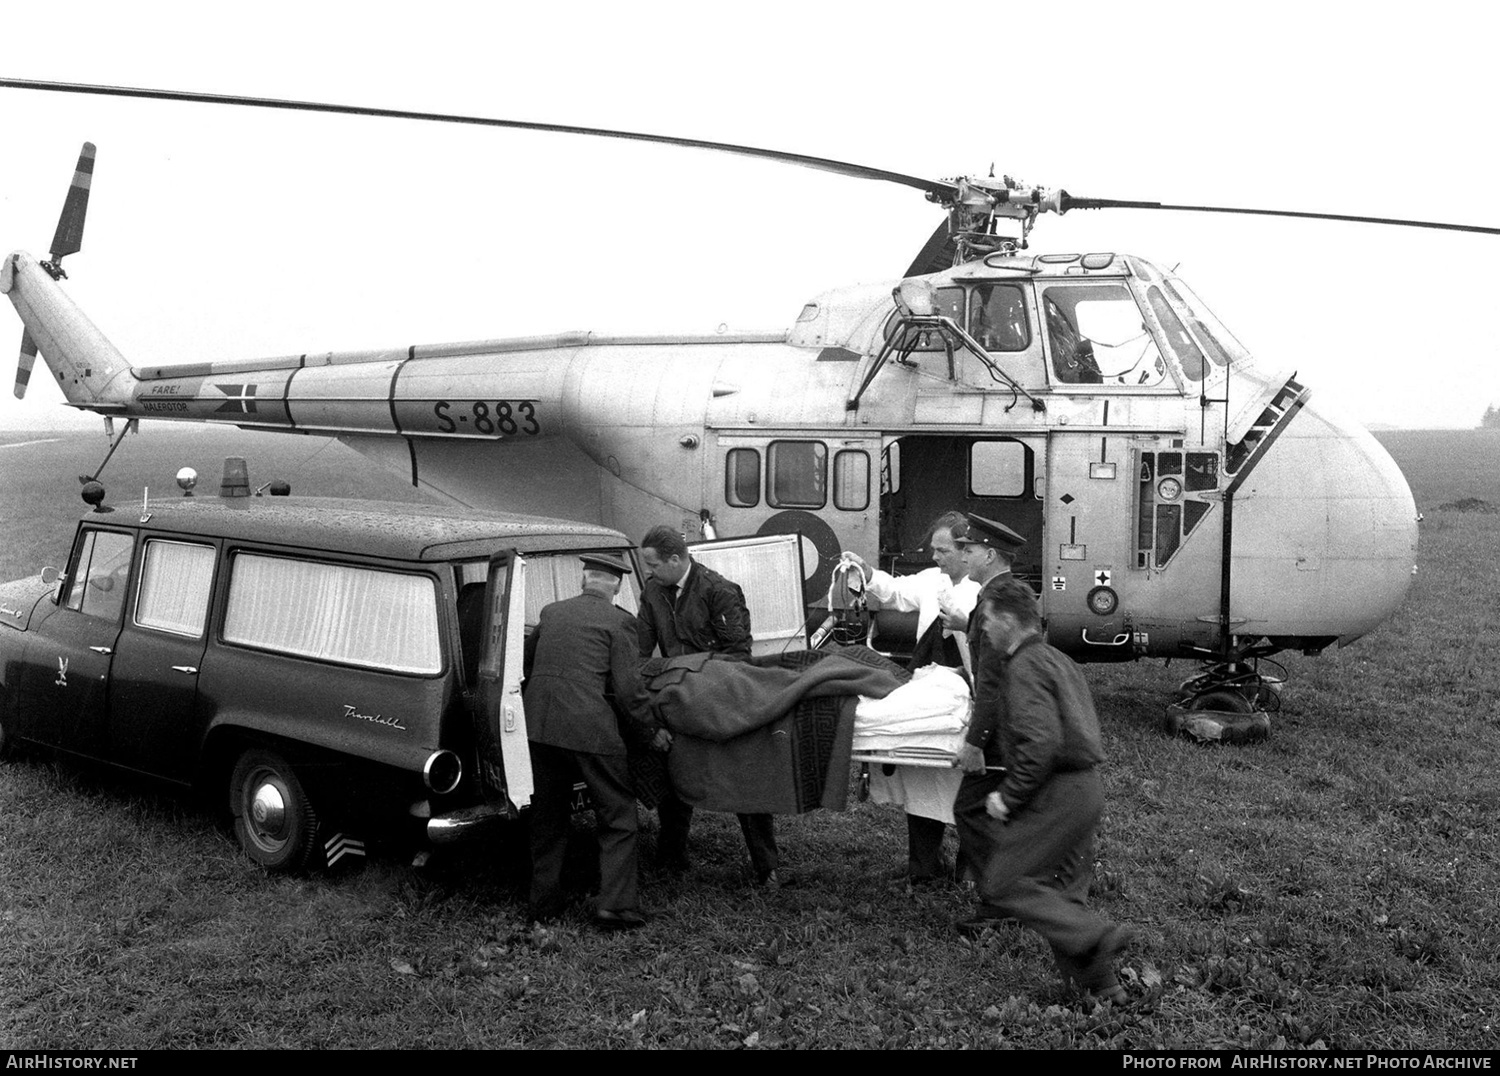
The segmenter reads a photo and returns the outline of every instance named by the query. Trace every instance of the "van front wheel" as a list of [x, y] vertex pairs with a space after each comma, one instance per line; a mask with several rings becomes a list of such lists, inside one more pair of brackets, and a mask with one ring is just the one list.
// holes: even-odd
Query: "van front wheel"
[[230, 783], [230, 803], [236, 835], [243, 849], [256, 862], [271, 871], [292, 871], [302, 868], [307, 862], [314, 847], [318, 823], [315, 811], [294, 771], [284, 759], [269, 750], [253, 749], [242, 754], [236, 763]]

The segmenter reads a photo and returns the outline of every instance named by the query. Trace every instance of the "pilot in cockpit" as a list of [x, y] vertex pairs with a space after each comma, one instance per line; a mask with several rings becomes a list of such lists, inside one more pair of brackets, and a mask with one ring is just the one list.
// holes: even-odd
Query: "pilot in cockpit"
[[974, 289], [972, 300], [971, 334], [987, 352], [1012, 352], [1025, 350], [1029, 343], [1024, 302], [1018, 289], [1009, 285], [981, 285]]
[[1068, 384], [1100, 384], [1103, 380], [1101, 371], [1095, 360], [1092, 342], [1075, 328], [1071, 320], [1054, 299], [1048, 296], [1044, 301], [1048, 335], [1051, 342], [1053, 370], [1058, 381]]

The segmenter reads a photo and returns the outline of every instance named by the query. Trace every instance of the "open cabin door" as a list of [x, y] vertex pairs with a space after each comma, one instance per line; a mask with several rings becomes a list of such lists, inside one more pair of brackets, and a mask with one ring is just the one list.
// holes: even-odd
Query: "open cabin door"
[[506, 800], [516, 810], [529, 804], [534, 788], [521, 687], [523, 676], [526, 584], [525, 561], [513, 550], [490, 558], [485, 594], [484, 642], [478, 670], [478, 697], [476, 737], [482, 787], [487, 798]]
[[803, 600], [803, 580], [802, 539], [795, 533], [727, 539], [693, 544], [689, 548], [693, 558], [739, 585], [744, 593], [750, 614], [753, 656], [807, 649], [807, 616]]

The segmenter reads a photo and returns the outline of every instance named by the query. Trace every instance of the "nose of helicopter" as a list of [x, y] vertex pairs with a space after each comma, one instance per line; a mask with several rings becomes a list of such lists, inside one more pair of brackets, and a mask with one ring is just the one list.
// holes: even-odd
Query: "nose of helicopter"
[[1247, 621], [1238, 633], [1345, 645], [1374, 629], [1398, 609], [1411, 584], [1417, 549], [1417, 514], [1410, 488], [1391, 456], [1360, 424], [1333, 409], [1309, 403], [1294, 415], [1235, 496], [1233, 511], [1232, 615]]

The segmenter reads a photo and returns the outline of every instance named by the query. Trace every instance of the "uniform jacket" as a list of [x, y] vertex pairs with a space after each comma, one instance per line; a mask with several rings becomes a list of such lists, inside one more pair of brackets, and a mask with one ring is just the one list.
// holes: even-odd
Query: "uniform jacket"
[[705, 652], [725, 657], [748, 660], [751, 655], [751, 633], [750, 616], [741, 587], [694, 560], [674, 607], [664, 586], [651, 579], [644, 586], [638, 623], [640, 655], [647, 658], [658, 645], [665, 658]]
[[1087, 770], [1103, 761], [1100, 730], [1090, 692], [1079, 666], [1037, 634], [1026, 638], [1012, 654], [1003, 659], [1006, 703], [999, 728], [1000, 754], [1007, 771], [999, 790], [1009, 810], [1019, 812], [1054, 774]]
[[[997, 734], [1006, 705], [1003, 675], [1003, 657], [989, 646], [980, 629], [977, 616], [971, 613], [968, 636], [974, 682], [973, 687], [974, 707], [966, 739], [968, 743], [983, 750], [988, 765], [1001, 765], [1000, 746]], [[975, 609], [1011, 577], [1009, 572], [1002, 572], [981, 587], [975, 602]]]
[[[640, 673], [637, 636], [631, 616], [602, 595], [587, 592], [542, 608], [538, 625], [526, 644], [528, 674], [523, 696], [529, 740], [570, 750], [603, 755], [626, 755], [626, 743], [621, 731], [622, 714], [634, 739], [649, 740], [658, 729]], [[606, 695], [612, 691], [614, 702]]]

